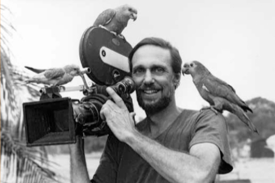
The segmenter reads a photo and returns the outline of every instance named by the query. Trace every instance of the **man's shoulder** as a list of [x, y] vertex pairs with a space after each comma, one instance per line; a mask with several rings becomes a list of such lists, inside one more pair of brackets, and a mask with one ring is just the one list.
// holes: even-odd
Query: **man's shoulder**
[[218, 112], [214, 112], [213, 110], [206, 108], [208, 109], [195, 110], [191, 110], [190, 113], [190, 117], [192, 117], [197, 120], [198, 120], [202, 118], [223, 118], [225, 117], [221, 114], [223, 113]]
[[185, 110], [185, 114], [182, 114], [182, 119], [185, 119], [186, 122], [190, 124], [192, 125], [190, 126], [196, 126], [199, 122], [199, 124], [204, 123], [212, 123], [224, 121], [225, 123], [225, 119], [224, 116], [220, 113], [216, 113], [214, 112], [210, 109], [203, 109], [201, 110]]
[[198, 110], [186, 109], [182, 109], [181, 116], [190, 117], [194, 116], [195, 115], [199, 112]]
[[196, 120], [196, 119], [200, 114], [201, 112], [197, 110], [187, 109], [183, 109], [180, 116], [181, 120], [188, 121], [192, 121]]

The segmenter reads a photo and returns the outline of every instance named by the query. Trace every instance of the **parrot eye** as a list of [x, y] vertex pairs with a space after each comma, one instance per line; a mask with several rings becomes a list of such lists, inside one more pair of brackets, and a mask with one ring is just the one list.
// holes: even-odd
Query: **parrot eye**
[[193, 67], [193, 63], [191, 63], [190, 66]]

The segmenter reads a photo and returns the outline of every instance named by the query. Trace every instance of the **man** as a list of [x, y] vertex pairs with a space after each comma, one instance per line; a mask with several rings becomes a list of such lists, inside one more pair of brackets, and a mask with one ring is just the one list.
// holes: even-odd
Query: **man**
[[[225, 120], [221, 114], [215, 114], [210, 110], [194, 111], [181, 109], [177, 107], [175, 99], [175, 91], [179, 84], [181, 76], [181, 66], [182, 62], [178, 50], [162, 39], [158, 38], [145, 38], [135, 46], [129, 56], [131, 68], [132, 78], [135, 81], [138, 104], [145, 110], [147, 117], [136, 125], [133, 119], [133, 114], [129, 113], [123, 101], [110, 87], [106, 90], [113, 99], [106, 102], [101, 109], [101, 115], [106, 121], [112, 132], [109, 136], [97, 170], [93, 178], [92, 182], [112, 183], [162, 183], [171, 182], [204, 183], [213, 182], [217, 173], [227, 173], [232, 170]], [[71, 146], [72, 154], [72, 171], [75, 182], [82, 180], [88, 182], [89, 178], [85, 164], [85, 159], [81, 151], [81, 142]]]

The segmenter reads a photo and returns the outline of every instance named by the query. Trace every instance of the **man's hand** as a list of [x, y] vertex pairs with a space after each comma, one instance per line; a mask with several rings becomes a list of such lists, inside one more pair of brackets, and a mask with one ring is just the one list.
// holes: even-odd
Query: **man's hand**
[[125, 142], [132, 134], [137, 132], [135, 128], [135, 123], [133, 118], [135, 114], [136, 113], [129, 113], [129, 112], [124, 102], [118, 94], [110, 87], [109, 86], [106, 90], [113, 100], [114, 101], [108, 100], [102, 107], [100, 113], [102, 119], [105, 119], [109, 127], [115, 135], [119, 140]]

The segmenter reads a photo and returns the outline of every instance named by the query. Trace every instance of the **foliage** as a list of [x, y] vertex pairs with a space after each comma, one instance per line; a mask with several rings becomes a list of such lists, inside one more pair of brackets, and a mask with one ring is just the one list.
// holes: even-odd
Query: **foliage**
[[55, 175], [52, 171], [48, 169], [49, 163], [47, 160], [46, 151], [43, 151], [44, 148], [36, 149], [38, 148], [29, 148], [25, 146], [24, 139], [24, 127], [21, 108], [22, 104], [22, 97], [29, 101], [37, 98], [39, 94], [37, 90], [25, 85], [24, 81], [25, 75], [14, 67], [10, 61], [11, 55], [10, 46], [8, 41], [15, 29], [4, 15], [11, 13], [8, 8], [1, 4], [1, 165], [2, 169], [1, 174], [1, 182], [10, 181], [9, 177], [15, 179], [14, 182], [25, 182], [29, 183], [34, 182], [51, 182], [55, 181], [54, 177]]
[[[4, 158], [2, 163], [5, 170], [11, 170], [13, 169], [16, 171], [4, 171], [2, 176], [2, 180], [8, 180], [14, 172], [17, 176], [14, 176], [16, 182], [28, 182], [26, 183], [33, 182], [49, 182], [56, 181], [54, 172], [53, 172], [47, 168], [41, 166], [39, 162], [43, 162], [49, 165], [49, 161], [43, 156], [43, 152], [38, 149], [32, 148], [27, 148], [22, 142], [17, 139], [13, 138], [8, 131], [2, 129], [1, 136], [1, 144], [6, 148], [1, 148], [1, 154], [9, 158]], [[15, 170], [13, 165], [17, 165], [17, 169]]]
[[247, 126], [238, 119], [235, 115], [229, 114], [226, 118], [229, 129], [231, 145], [234, 147], [234, 146], [238, 146], [238, 143], [246, 142], [249, 138], [252, 142], [258, 139], [265, 139], [269, 137], [270, 136], [275, 134], [275, 103], [266, 99], [259, 97], [258, 97], [245, 102], [252, 108], [253, 112], [254, 113], [248, 113], [248, 115], [252, 123], [255, 125], [259, 132], [259, 134], [250, 131]]

